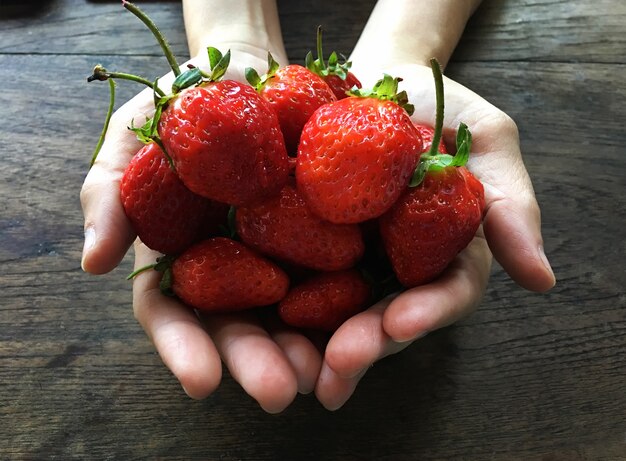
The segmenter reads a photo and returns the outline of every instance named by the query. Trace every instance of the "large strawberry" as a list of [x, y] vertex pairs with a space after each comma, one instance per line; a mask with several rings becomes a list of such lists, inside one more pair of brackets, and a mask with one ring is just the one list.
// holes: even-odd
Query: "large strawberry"
[[291, 326], [328, 331], [334, 331], [349, 318], [363, 310], [367, 305], [371, 292], [370, 286], [356, 269], [344, 271], [321, 273], [292, 288], [280, 303], [278, 311], [279, 315], [284, 322]]
[[322, 28], [318, 26], [317, 33], [317, 58], [313, 60], [313, 55], [310, 51], [306, 56], [305, 61], [305, 66], [310, 70], [324, 79], [335, 95], [338, 100], [348, 97], [348, 92], [356, 88], [362, 88], [362, 84], [354, 74], [350, 70], [352, 63], [344, 58], [343, 62], [340, 62], [337, 53], [333, 51], [330, 55], [327, 62], [325, 61], [322, 48]]
[[323, 79], [302, 66], [293, 64], [281, 68], [269, 53], [268, 56], [268, 72], [261, 77], [253, 68], [246, 69], [246, 77], [249, 82], [271, 106], [277, 114], [287, 150], [290, 155], [295, 156], [303, 126], [318, 107], [336, 100], [333, 92]]
[[171, 283], [172, 292], [188, 305], [204, 311], [219, 312], [233, 311], [269, 305], [279, 302], [287, 293], [289, 282], [287, 275], [276, 265], [239, 242], [224, 237], [217, 237], [197, 243], [175, 259], [171, 265], [170, 272], [165, 272], [166, 283]]
[[[465, 125], [461, 124], [457, 136], [457, 151], [455, 156], [439, 153], [443, 116], [443, 99], [438, 96], [437, 107], [437, 121], [432, 145], [428, 153], [422, 155], [410, 187], [392, 208], [380, 218], [380, 229], [385, 248], [397, 277], [404, 286], [411, 287], [426, 283], [436, 278], [474, 237], [481, 222], [484, 205], [483, 185], [464, 166], [468, 159], [471, 145], [471, 134]], [[433, 71], [438, 89], [438, 95], [443, 93], [443, 83], [439, 66], [433, 60]]]
[[121, 199], [125, 212], [138, 236], [144, 244], [157, 251], [168, 254], [176, 254], [202, 238], [206, 238], [218, 231], [220, 225], [225, 224], [228, 209], [226, 205], [205, 198], [195, 194], [185, 187], [171, 167], [170, 163], [157, 144], [153, 142], [147, 144], [132, 158], [123, 175], [120, 186]]
[[297, 156], [296, 177], [298, 188], [310, 208], [322, 218], [335, 223], [357, 223], [379, 216], [389, 209], [405, 189], [418, 161], [415, 154], [421, 150], [421, 139], [407, 112], [413, 108], [407, 104], [405, 92], [397, 94], [398, 80], [386, 75], [384, 79], [380, 80], [371, 92], [359, 92], [360, 96], [351, 97], [323, 106], [316, 111], [304, 128]]
[[364, 251], [364, 245], [359, 226], [355, 224], [336, 224], [325, 221], [312, 213], [298, 192], [292, 179], [282, 190], [280, 194], [254, 206], [237, 208], [236, 225], [237, 233], [245, 243], [263, 253], [289, 263], [323, 271], [331, 271], [350, 268], [360, 259]]
[[[176, 78], [172, 84], [172, 92], [167, 94], [154, 82], [126, 73], [110, 72], [98, 65], [87, 81], [97, 80], [124, 79], [142, 83], [153, 89], [155, 101], [155, 115], [142, 127], [135, 130], [143, 141], [154, 140], [160, 143], [172, 161], [177, 173], [185, 185], [194, 192], [210, 199], [236, 206], [248, 204], [279, 192], [287, 180], [289, 169], [287, 155], [278, 119], [270, 105], [249, 86], [233, 80], [222, 80], [230, 61], [230, 51], [224, 55], [215, 48], [207, 48], [211, 72], [192, 66], [182, 72], [166, 40], [151, 20], [135, 5], [124, 0], [123, 5], [144, 22], [154, 34], [162, 48]], [[113, 101], [114, 86], [110, 81]], [[93, 158], [101, 146], [101, 141]]]
[[[162, 112], [158, 126], [158, 131], [166, 151], [172, 158], [176, 171], [188, 188], [200, 195], [232, 205], [243, 205], [261, 200], [278, 192], [286, 182], [288, 174], [287, 156], [278, 120], [272, 108], [251, 87], [232, 80], [215, 81], [225, 72], [225, 68], [216, 78], [212, 77], [198, 86], [186, 88], [167, 102], [167, 106]], [[211, 60], [219, 62], [217, 57]]]

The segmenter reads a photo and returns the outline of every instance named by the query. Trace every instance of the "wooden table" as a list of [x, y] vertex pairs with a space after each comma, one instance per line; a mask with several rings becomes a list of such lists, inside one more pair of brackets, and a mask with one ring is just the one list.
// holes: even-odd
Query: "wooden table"
[[[155, 76], [167, 70], [156, 46], [141, 24], [114, 2], [50, 0], [21, 13], [17, 2], [0, 4], [0, 198], [0, 460], [137, 460], [453, 460], [626, 460], [626, 277], [625, 273], [626, 183], [626, 4], [621, 0], [557, 0], [486, 1], [470, 23], [447, 73], [509, 113], [519, 124], [525, 160], [542, 207], [545, 244], [560, 283], [545, 296], [520, 290], [497, 266], [482, 306], [472, 317], [428, 336], [405, 351], [374, 365], [344, 408], [331, 414], [311, 396], [300, 396], [282, 415], [268, 416], [227, 376], [218, 392], [202, 402], [190, 401], [164, 366], [131, 313], [131, 286], [123, 279], [130, 269], [130, 259], [109, 275], [94, 278], [81, 272], [82, 220], [78, 194], [109, 98], [104, 85], [86, 85], [85, 77], [96, 62]], [[326, 25], [328, 47], [350, 51], [375, 1], [281, 1], [280, 8], [289, 55], [303, 57], [318, 23]], [[179, 57], [186, 54], [179, 2], [156, 2], [143, 5], [167, 33]], [[120, 84], [119, 102], [131, 96], [137, 87]]]

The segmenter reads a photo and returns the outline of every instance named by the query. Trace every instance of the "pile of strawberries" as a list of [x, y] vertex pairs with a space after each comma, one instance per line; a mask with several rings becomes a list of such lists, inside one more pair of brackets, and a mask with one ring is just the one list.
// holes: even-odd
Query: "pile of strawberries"
[[[324, 61], [318, 31], [318, 58], [307, 55], [306, 64], [281, 66], [269, 56], [267, 73], [261, 76], [253, 68], [246, 71], [247, 84], [223, 78], [231, 56], [209, 47], [210, 72], [193, 67], [178, 73], [169, 95], [155, 89], [155, 115], [142, 128], [132, 128], [146, 144], [131, 160], [121, 181], [121, 199], [126, 213], [142, 243], [166, 255], [150, 267], [163, 272], [162, 288], [199, 311], [220, 312], [275, 306], [283, 322], [293, 326], [331, 331], [390, 291], [426, 283], [437, 277], [473, 238], [482, 219], [484, 201], [482, 185], [464, 166], [469, 154], [471, 137], [464, 124], [458, 130], [456, 155], [448, 155], [441, 139], [443, 100], [438, 101], [438, 118], [435, 128], [415, 125], [410, 118], [413, 109], [404, 92], [397, 92], [399, 79], [386, 75], [370, 90], [362, 89], [348, 62], [339, 62], [336, 52]], [[90, 79], [104, 80], [118, 76], [98, 66]], [[441, 88], [442, 79], [438, 64], [432, 61], [436, 84]]]

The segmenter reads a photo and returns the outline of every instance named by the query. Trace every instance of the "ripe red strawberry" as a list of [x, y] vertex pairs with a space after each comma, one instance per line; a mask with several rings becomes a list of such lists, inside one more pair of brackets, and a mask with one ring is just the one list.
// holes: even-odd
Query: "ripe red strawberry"
[[267, 103], [260, 98], [252, 88], [234, 81], [228, 80], [197, 87], [186, 89], [172, 101], [163, 112], [159, 125], [159, 133], [166, 150], [173, 160], [176, 171], [188, 188], [200, 195], [232, 205], [244, 205], [277, 193], [286, 182], [288, 174], [287, 157], [277, 117]]
[[335, 95], [338, 100], [348, 97], [347, 92], [355, 88], [362, 89], [362, 84], [354, 74], [350, 72], [351, 62], [344, 58], [344, 62], [340, 63], [336, 52], [331, 53], [327, 63], [324, 59], [322, 47], [322, 29], [318, 26], [317, 33], [317, 59], [314, 60], [311, 52], [308, 53], [305, 60], [305, 66], [310, 70], [324, 79]]
[[279, 305], [278, 313], [282, 320], [289, 325], [303, 328], [330, 331], [334, 331], [345, 321], [365, 308], [369, 299], [371, 290], [368, 284], [356, 269], [319, 274], [297, 286], [293, 287]]
[[217, 49], [209, 48], [212, 74], [208, 75], [196, 68], [192, 68], [177, 77], [173, 85], [173, 95], [162, 98], [157, 107], [158, 132], [166, 151], [172, 159], [177, 173], [186, 186], [199, 195], [236, 206], [252, 203], [279, 192], [288, 178], [288, 160], [277, 116], [268, 103], [264, 100], [249, 86], [232, 80], [219, 81], [227, 69], [230, 57], [229, 53], [223, 56]]
[[406, 92], [396, 94], [398, 80], [386, 75], [383, 80], [379, 81], [372, 92], [363, 92], [364, 97], [352, 97], [328, 104], [318, 109], [304, 127], [297, 157], [296, 174], [298, 189], [311, 209], [323, 219], [337, 223], [358, 223], [381, 215], [395, 202], [406, 187], [416, 165], [416, 152], [420, 152], [422, 144], [419, 134], [402, 105], [406, 102]]
[[[410, 188], [403, 195], [379, 220], [382, 239], [397, 278], [406, 288], [426, 283], [436, 278], [474, 237], [481, 222], [485, 204], [483, 186], [464, 166], [469, 156], [471, 136], [466, 126], [462, 124], [457, 135], [457, 151], [455, 156], [438, 153], [443, 117], [443, 101], [437, 99], [438, 120], [430, 151], [422, 156]], [[437, 84], [444, 88], [438, 65], [433, 62], [433, 70]]]
[[250, 68], [246, 69], [246, 77], [249, 82], [270, 105], [277, 114], [287, 150], [290, 155], [295, 156], [303, 126], [318, 107], [336, 100], [333, 92], [323, 79], [301, 65], [290, 65], [280, 68], [278, 63], [268, 53], [268, 72], [261, 77], [255, 70]]
[[287, 275], [277, 266], [242, 244], [227, 238], [217, 237], [197, 243], [175, 259], [171, 266], [171, 290], [185, 303], [200, 310], [215, 312], [225, 312], [269, 305], [279, 302], [287, 293], [289, 282]]
[[121, 181], [120, 188], [121, 199], [125, 212], [140, 240], [150, 248], [166, 254], [175, 254], [181, 252], [193, 243], [218, 231], [219, 226], [226, 223], [228, 206], [205, 198], [195, 194], [185, 187], [171, 167], [166, 157], [158, 145], [153, 142], [144, 146], [132, 159], [126, 169]]
[[335, 224], [323, 220], [312, 213], [298, 192], [293, 180], [284, 187], [279, 195], [254, 206], [237, 208], [236, 225], [237, 233], [246, 244], [269, 256], [289, 263], [323, 271], [332, 271], [351, 268], [363, 256], [364, 246], [360, 228], [355, 224]]

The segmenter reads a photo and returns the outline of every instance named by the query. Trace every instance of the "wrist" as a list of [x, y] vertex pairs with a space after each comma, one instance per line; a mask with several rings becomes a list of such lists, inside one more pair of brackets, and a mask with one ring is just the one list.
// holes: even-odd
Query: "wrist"
[[466, 24], [476, 7], [480, 4], [480, 0], [439, 0], [435, 2], [427, 0], [379, 0], [356, 46], [351, 58], [356, 63], [371, 61], [371, 56], [375, 56], [379, 66], [388, 67], [411, 63], [429, 66], [429, 59], [435, 57], [443, 66], [447, 63], [462, 34]]
[[286, 53], [283, 45], [275, 0], [183, 0], [184, 17], [188, 43], [191, 56], [202, 56], [208, 46], [213, 46], [225, 52], [229, 49], [266, 59], [268, 50], [280, 61], [286, 61]]

